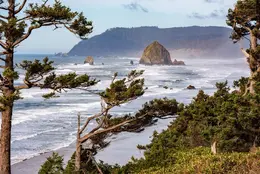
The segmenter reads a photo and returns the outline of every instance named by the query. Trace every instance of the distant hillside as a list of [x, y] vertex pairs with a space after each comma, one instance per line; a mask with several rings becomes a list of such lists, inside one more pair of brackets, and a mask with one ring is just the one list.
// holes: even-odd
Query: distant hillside
[[215, 26], [205, 27], [192, 26], [190, 27], [185, 27], [167, 28], [163, 29], [156, 27], [121, 28], [116, 28], [110, 29], [103, 33], [86, 40], [84, 40], [75, 45], [68, 54], [70, 55], [87, 56], [136, 56], [140, 57], [145, 47], [156, 40], [165, 46], [170, 52], [172, 58], [177, 57], [242, 57], [239, 47], [239, 44], [233, 44], [229, 37], [231, 33], [231, 29], [224, 27], [213, 27]]

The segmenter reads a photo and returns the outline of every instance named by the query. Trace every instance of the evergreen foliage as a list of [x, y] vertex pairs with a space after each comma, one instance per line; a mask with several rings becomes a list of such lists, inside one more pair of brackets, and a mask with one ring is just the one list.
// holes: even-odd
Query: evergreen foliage
[[63, 5], [60, 0], [55, 0], [51, 2], [47, 0], [31, 3], [26, 0], [19, 1], [17, 0], [9, 0], [5, 2], [0, 0], [0, 8], [1, 12], [0, 17], [0, 61], [4, 64], [0, 66], [3, 70], [0, 76], [0, 90], [1, 94], [0, 99], [0, 109], [2, 113], [0, 156], [0, 174], [11, 174], [11, 162], [10, 158], [11, 144], [11, 136], [12, 114], [14, 103], [16, 100], [21, 99], [20, 95], [20, 90], [35, 87], [51, 89], [53, 91], [42, 96], [46, 98], [57, 97], [57, 93], [75, 88], [83, 87], [84, 88], [94, 85], [99, 81], [93, 80], [87, 75], [78, 75], [74, 73], [70, 73], [65, 75], [56, 75], [52, 66], [53, 62], [48, 60], [48, 58], [43, 59], [43, 63], [39, 60], [31, 61], [24, 61], [17, 66], [25, 70], [24, 84], [20, 85], [15, 85], [15, 80], [19, 79], [19, 75], [14, 64], [15, 60], [14, 52], [19, 45], [25, 40], [30, 37], [33, 32], [40, 28], [52, 26], [54, 29], [65, 28], [84, 40], [93, 29], [92, 22], [87, 20], [82, 13], [74, 12], [68, 7]]
[[259, 85], [259, 81], [255, 80], [260, 77], [260, 47], [259, 43], [260, 35], [260, 12], [259, 8], [260, 4], [259, 0], [238, 0], [236, 4], [234, 9], [229, 9], [227, 17], [227, 25], [232, 27], [233, 31], [230, 37], [235, 43], [245, 39], [249, 41], [250, 45], [249, 49], [243, 50], [245, 49], [241, 48], [242, 51], [246, 57], [248, 62], [251, 73], [251, 75], [248, 79], [247, 84], [241, 90], [245, 90], [245, 94], [250, 93], [255, 93], [254, 88]]
[[[226, 82], [216, 84], [217, 90], [212, 97], [199, 90], [198, 94], [191, 103], [178, 112], [178, 116], [174, 122], [172, 122], [168, 129], [159, 134], [154, 131], [153, 139], [151, 143], [145, 146], [138, 146], [139, 149], [145, 149], [144, 158], [138, 159], [131, 159], [133, 160], [121, 169], [126, 173], [141, 173], [142, 170], [149, 171], [155, 169], [162, 172], [163, 168], [168, 168], [168, 173], [173, 172], [180, 165], [178, 158], [180, 154], [189, 151], [190, 155], [197, 155], [192, 151], [196, 151], [196, 147], [202, 147], [209, 148], [214, 141], [217, 142], [217, 152], [221, 154], [214, 162], [213, 157], [205, 160], [212, 160], [213, 166], [203, 166], [199, 169], [204, 172], [212, 170], [219, 171], [219, 173], [225, 173], [226, 170], [232, 173], [234, 169], [230, 169], [233, 160], [235, 167], [239, 168], [240, 161], [239, 158], [232, 158], [236, 157], [236, 153], [231, 152], [244, 152], [245, 156], [249, 155], [248, 153], [252, 148], [260, 146], [260, 141], [258, 137], [260, 136], [260, 131], [259, 127], [260, 123], [259, 98], [260, 93], [249, 97], [235, 91], [231, 92]], [[186, 165], [190, 165], [197, 160], [192, 158], [191, 159], [190, 164], [183, 161], [177, 173], [182, 173], [180, 168]], [[256, 169], [259, 170], [259, 161], [254, 160]], [[200, 157], [202, 160], [198, 163], [203, 163], [203, 155], [199, 154], [197, 161]], [[221, 165], [227, 164], [226, 169], [220, 170]], [[194, 172], [186, 170], [187, 173], [192, 173]], [[191, 169], [196, 171], [194, 167]], [[224, 157], [222, 158], [222, 152]]]
[[58, 153], [53, 152], [52, 156], [47, 158], [46, 162], [42, 165], [38, 173], [41, 174], [62, 174], [64, 169], [63, 168], [63, 157], [59, 156]]

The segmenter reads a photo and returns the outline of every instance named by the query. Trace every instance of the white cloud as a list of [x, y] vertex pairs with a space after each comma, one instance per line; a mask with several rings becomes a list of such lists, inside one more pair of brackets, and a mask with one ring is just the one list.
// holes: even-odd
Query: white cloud
[[170, 13], [179, 13], [186, 14], [190, 13], [194, 11], [201, 11], [210, 13], [212, 11], [217, 9], [222, 8], [232, 7], [236, 0], [218, 0], [218, 3], [209, 3], [205, 2], [208, 0], [106, 0], [77, 0], [77, 3], [75, 3], [75, 0], [64, 0], [64, 3], [69, 5], [73, 7], [77, 7], [86, 8], [91, 7], [98, 6], [101, 8], [122, 7], [123, 4], [127, 4], [136, 3], [140, 4], [143, 7], [147, 9], [151, 12]]

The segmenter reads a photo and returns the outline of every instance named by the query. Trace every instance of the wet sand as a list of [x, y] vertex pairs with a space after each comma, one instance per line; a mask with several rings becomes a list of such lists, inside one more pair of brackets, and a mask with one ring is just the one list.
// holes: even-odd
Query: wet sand
[[[130, 133], [124, 132], [118, 135], [111, 137], [111, 144], [106, 148], [102, 150], [96, 155], [96, 159], [104, 161], [106, 163], [112, 164], [116, 164], [116, 163], [121, 165], [125, 164], [130, 160], [132, 156], [138, 158], [143, 156], [143, 152], [137, 149], [136, 146], [139, 144], [144, 145], [150, 142], [152, 137], [153, 131], [156, 130], [159, 132], [163, 129], [167, 129], [167, 126], [172, 119], [166, 120], [159, 120], [155, 125], [146, 128], [143, 132], [139, 133]], [[42, 164], [46, 161], [47, 157], [51, 156], [53, 152], [47, 152], [21, 162], [12, 165], [12, 174], [37, 174]], [[73, 144], [68, 147], [62, 148], [56, 151], [61, 155], [63, 155], [65, 165], [75, 150], [75, 144]]]

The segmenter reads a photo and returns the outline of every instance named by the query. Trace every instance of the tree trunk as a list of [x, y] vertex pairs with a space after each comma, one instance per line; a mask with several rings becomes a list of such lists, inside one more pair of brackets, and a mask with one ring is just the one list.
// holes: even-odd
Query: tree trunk
[[81, 164], [80, 166], [81, 160], [81, 144], [77, 139], [76, 147], [75, 162], [75, 171], [80, 171], [80, 170]]
[[[3, 88], [3, 97], [8, 98], [9, 102], [4, 105], [3, 106], [4, 110], [2, 112], [2, 116], [1, 133], [1, 137], [0, 156], [0, 173], [3, 174], [11, 174], [11, 164], [10, 159], [11, 155], [11, 129], [13, 105], [13, 101], [10, 97], [12, 96], [14, 92], [13, 77], [7, 77], [9, 78], [5, 78], [6, 82], [4, 87]], [[10, 50], [6, 57], [6, 62], [5, 66], [13, 70], [13, 50]]]
[[81, 165], [80, 166], [81, 162], [81, 149], [80, 134], [80, 114], [78, 114], [78, 127], [77, 136], [76, 147], [75, 162], [75, 171], [80, 171]]
[[10, 166], [11, 166], [10, 158], [11, 150], [11, 143], [10, 145], [11, 139], [11, 129], [12, 111], [12, 106], [9, 106], [4, 109], [6, 110], [2, 112], [2, 116], [1, 135], [1, 140], [0, 159], [0, 173], [3, 174], [10, 174], [11, 172]]
[[[249, 64], [251, 72], [251, 73], [247, 87], [245, 93], [245, 95], [249, 93], [251, 94], [255, 94], [255, 85], [256, 81], [253, 79], [258, 76], [260, 72], [258, 71], [259, 67], [258, 68], [259, 63], [257, 59], [258, 58], [253, 57], [252, 53], [251, 55], [250, 53], [249, 60]], [[251, 31], [250, 37], [250, 41], [251, 43], [250, 48], [252, 51], [256, 51], [257, 47], [257, 38]]]
[[251, 49], [255, 51], [257, 47], [257, 38], [254, 34], [250, 34], [251, 48]]

